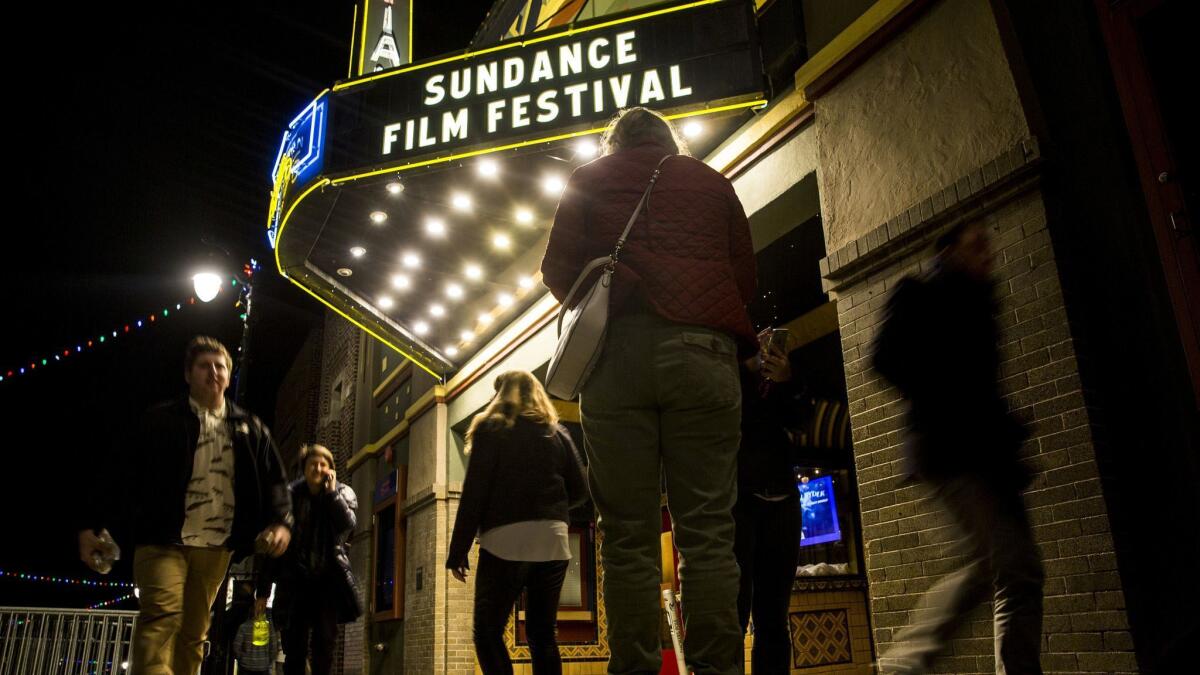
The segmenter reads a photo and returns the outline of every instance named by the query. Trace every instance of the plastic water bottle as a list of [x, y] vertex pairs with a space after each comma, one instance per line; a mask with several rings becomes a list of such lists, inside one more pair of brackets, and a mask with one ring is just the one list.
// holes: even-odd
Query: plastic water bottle
[[99, 534], [100, 550], [93, 552], [92, 559], [96, 571], [102, 574], [107, 574], [111, 572], [114, 562], [120, 559], [120, 549], [107, 530], [103, 529]]
[[269, 644], [270, 638], [270, 625], [265, 613], [256, 616], [253, 626], [253, 632], [252, 641], [255, 646], [264, 646]]

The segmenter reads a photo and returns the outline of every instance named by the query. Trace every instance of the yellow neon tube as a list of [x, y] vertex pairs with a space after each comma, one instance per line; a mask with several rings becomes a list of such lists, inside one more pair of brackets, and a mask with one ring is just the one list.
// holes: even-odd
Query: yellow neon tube
[[[579, 28], [572, 27], [563, 32], [495, 46], [473, 52], [469, 52], [403, 68], [396, 69], [351, 81], [339, 83], [333, 87], [333, 91], [340, 91], [369, 82], [435, 66], [462, 60], [482, 55], [568, 37], [604, 28], [720, 2], [727, 0], [698, 0], [690, 3], [653, 11], [638, 15], [613, 20]], [[362, 65], [360, 60], [360, 77], [362, 73]]]
[[[336, 179], [329, 181], [334, 185], [340, 185], [360, 179], [458, 160], [496, 152], [500, 152], [538, 144], [552, 142], [587, 135], [601, 133], [608, 127], [604, 126], [582, 131], [568, 133], [466, 152], [407, 164], [403, 164]], [[763, 106], [769, 103], [764, 99], [757, 99], [752, 101], [674, 114], [665, 117], [672, 120], [739, 109]]]
[[361, 33], [360, 52], [358, 67], [358, 75], [362, 76], [365, 60], [365, 54], [367, 34], [367, 25], [369, 13], [369, 4], [370, 0], [364, 0], [363, 5], [363, 21]]
[[347, 79], [353, 77], [354, 57], [354, 49], [355, 35], [357, 27], [358, 8], [355, 4], [352, 24], [351, 37], [351, 47], [348, 62], [348, 66]]
[[443, 376], [427, 367], [418, 361], [404, 349], [393, 344], [347, 314], [339, 308], [329, 302], [313, 291], [294, 279], [284, 275], [289, 281], [351, 323], [369, 335], [402, 355], [411, 362], [440, 381]]
[[432, 370], [417, 360], [405, 350], [391, 343], [366, 326], [349, 316], [346, 312], [330, 303], [313, 291], [288, 275], [282, 266], [280, 258], [280, 248], [284, 231], [289, 220], [296, 207], [309, 195], [317, 189], [325, 186], [329, 183], [329, 179], [321, 179], [301, 194], [289, 208], [282, 220], [276, 237], [275, 256], [276, 266], [280, 275], [369, 335], [401, 354], [415, 365], [436, 378], [441, 379], [442, 375]]

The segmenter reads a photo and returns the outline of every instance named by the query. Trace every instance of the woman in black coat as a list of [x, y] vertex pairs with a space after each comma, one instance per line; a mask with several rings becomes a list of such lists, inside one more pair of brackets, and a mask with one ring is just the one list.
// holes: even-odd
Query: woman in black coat
[[294, 521], [291, 545], [280, 559], [268, 561], [260, 578], [260, 614], [265, 608], [266, 590], [273, 581], [277, 584], [273, 616], [282, 631], [286, 675], [305, 675], [311, 631], [311, 675], [327, 675], [332, 672], [333, 655], [337, 637], [337, 625], [355, 620], [363, 612], [349, 563], [347, 542], [356, 523], [357, 498], [350, 486], [337, 481], [333, 455], [325, 446], [310, 444], [302, 447], [300, 454], [305, 477], [290, 484]]
[[505, 625], [522, 590], [527, 591], [526, 630], [535, 675], [562, 673], [556, 638], [556, 619], [559, 596], [571, 555], [568, 543], [569, 510], [588, 498], [579, 457], [567, 431], [558, 422], [557, 414], [540, 382], [528, 371], [511, 371], [501, 374], [495, 382], [496, 394], [485, 410], [475, 417], [467, 434], [467, 452], [470, 458], [446, 563], [455, 578], [465, 583], [471, 545], [478, 531], [480, 546], [474, 610], [474, 640], [479, 663], [484, 675], [513, 672], [503, 637]]

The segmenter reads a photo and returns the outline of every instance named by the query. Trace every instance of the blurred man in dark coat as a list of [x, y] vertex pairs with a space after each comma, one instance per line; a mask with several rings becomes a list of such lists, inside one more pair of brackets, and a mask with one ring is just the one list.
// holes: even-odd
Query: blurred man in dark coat
[[936, 262], [930, 273], [901, 280], [889, 301], [886, 316], [875, 345], [874, 368], [899, 389], [910, 404], [905, 445], [909, 476], [932, 486], [936, 498], [957, 527], [968, 558], [966, 564], [926, 593], [912, 625], [895, 636], [898, 646], [880, 661], [884, 672], [924, 673], [972, 608], [994, 594], [995, 652], [997, 673], [1041, 674], [1039, 657], [1042, 620], [1043, 572], [1020, 493], [1030, 483], [1030, 475], [1016, 455], [1028, 432], [1009, 414], [998, 390], [998, 336], [993, 295], [992, 256], [986, 231], [979, 223], [963, 223], [951, 229], [938, 240]]

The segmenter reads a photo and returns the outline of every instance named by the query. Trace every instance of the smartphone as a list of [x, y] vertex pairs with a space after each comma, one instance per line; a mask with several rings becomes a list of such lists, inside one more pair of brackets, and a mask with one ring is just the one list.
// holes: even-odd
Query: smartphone
[[777, 328], [772, 330], [764, 345], [764, 353], [768, 353], [776, 348], [785, 353], [787, 350], [787, 342], [789, 334], [789, 330], [785, 328]]

